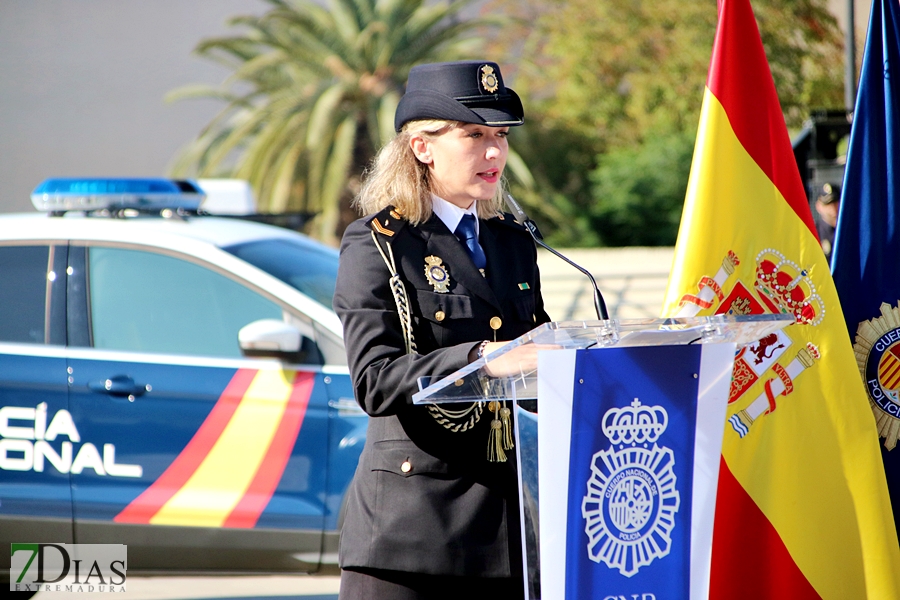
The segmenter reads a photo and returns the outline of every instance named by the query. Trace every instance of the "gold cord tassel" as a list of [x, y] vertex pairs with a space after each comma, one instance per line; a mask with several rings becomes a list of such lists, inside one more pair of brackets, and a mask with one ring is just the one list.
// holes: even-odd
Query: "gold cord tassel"
[[506, 462], [507, 458], [503, 448], [502, 437], [502, 425], [500, 419], [494, 419], [491, 423], [491, 430], [488, 448], [488, 460], [491, 462]]
[[489, 462], [506, 462], [507, 458], [505, 451], [504, 453], [503, 426], [502, 421], [498, 418], [500, 411], [501, 404], [496, 401], [491, 401], [488, 406], [489, 410], [494, 413], [494, 418], [491, 422], [491, 430], [489, 435], [489, 439], [487, 455]]
[[505, 406], [505, 400], [504, 405], [500, 412], [503, 430], [503, 446], [504, 450], [509, 450], [514, 448], [513, 438], [511, 426], [511, 419], [510, 417], [511, 413], [510, 409]]

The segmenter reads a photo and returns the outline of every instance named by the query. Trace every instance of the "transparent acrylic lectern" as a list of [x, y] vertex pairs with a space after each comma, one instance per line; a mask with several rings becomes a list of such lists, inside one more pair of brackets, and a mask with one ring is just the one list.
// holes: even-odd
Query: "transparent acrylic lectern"
[[[720, 316], [660, 319], [551, 322], [538, 327], [495, 352], [445, 377], [423, 378], [419, 381], [420, 391], [412, 396], [415, 404], [506, 400], [515, 410], [515, 450], [519, 468], [520, 513], [522, 528], [524, 571], [526, 575], [526, 599], [536, 600], [541, 598], [538, 447], [536, 406], [540, 405], [538, 395], [539, 375], [534, 357], [524, 346], [536, 345], [539, 351], [567, 350], [635, 346], [678, 346], [694, 344], [732, 344], [733, 349], [750, 344], [780, 330], [794, 322], [793, 315], [768, 315]], [[552, 373], [543, 373], [540, 377], [554, 377]]]

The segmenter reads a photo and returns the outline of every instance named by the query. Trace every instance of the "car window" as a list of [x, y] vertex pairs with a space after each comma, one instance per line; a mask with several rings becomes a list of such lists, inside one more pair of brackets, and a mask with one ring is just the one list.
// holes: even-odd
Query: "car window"
[[296, 240], [279, 238], [260, 240], [224, 247], [224, 250], [265, 271], [331, 310], [338, 267], [338, 254], [335, 250], [301, 239]]
[[41, 343], [45, 342], [50, 250], [49, 246], [0, 246], [0, 341], [9, 342]]
[[199, 265], [175, 257], [138, 250], [101, 247], [89, 249], [88, 272], [92, 339], [94, 348], [219, 357], [241, 357], [238, 341], [238, 330], [249, 322], [265, 318], [282, 319], [282, 311], [279, 305], [226, 276]]

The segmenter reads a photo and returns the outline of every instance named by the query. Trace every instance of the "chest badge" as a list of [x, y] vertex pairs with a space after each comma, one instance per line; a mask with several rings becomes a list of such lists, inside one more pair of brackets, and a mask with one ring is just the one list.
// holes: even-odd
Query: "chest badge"
[[434, 288], [436, 293], [447, 293], [450, 282], [450, 278], [446, 268], [443, 266], [441, 258], [432, 255], [425, 257], [425, 275], [428, 281]]

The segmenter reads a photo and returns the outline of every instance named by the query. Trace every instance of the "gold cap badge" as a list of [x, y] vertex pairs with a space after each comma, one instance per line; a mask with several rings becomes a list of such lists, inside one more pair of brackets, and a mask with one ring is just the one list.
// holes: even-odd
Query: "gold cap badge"
[[481, 84], [485, 91], [489, 93], [495, 93], [499, 88], [499, 80], [492, 66], [488, 65], [483, 65], [481, 68]]

